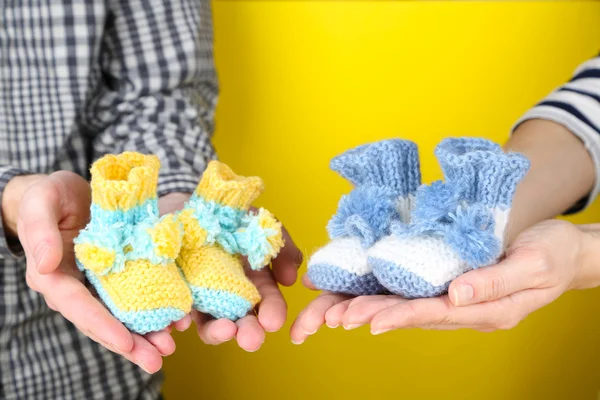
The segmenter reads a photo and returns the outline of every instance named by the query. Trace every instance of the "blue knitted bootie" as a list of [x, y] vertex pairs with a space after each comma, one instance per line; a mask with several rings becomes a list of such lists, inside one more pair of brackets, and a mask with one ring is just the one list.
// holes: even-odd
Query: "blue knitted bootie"
[[446, 293], [451, 281], [467, 271], [495, 263], [504, 251], [504, 235], [515, 189], [529, 169], [529, 161], [520, 154], [512, 153], [506, 155], [498, 145], [483, 139], [456, 138], [443, 140], [436, 149], [436, 154], [445, 176], [445, 182], [438, 181], [420, 187], [417, 192], [410, 225], [393, 224], [392, 234], [376, 243], [368, 252], [369, 262], [378, 281], [391, 292], [407, 298], [433, 297]]
[[318, 289], [354, 295], [365, 295], [381, 293], [385, 291], [375, 278], [367, 261], [367, 249], [390, 232], [390, 226], [393, 221], [407, 222], [415, 192], [420, 183], [420, 172], [417, 146], [412, 142], [395, 139], [360, 146], [335, 157], [331, 162], [331, 168], [356, 186], [348, 195], [342, 196], [336, 213], [329, 222], [327, 227], [331, 242], [316, 252], [308, 262], [308, 275], [311, 281]]

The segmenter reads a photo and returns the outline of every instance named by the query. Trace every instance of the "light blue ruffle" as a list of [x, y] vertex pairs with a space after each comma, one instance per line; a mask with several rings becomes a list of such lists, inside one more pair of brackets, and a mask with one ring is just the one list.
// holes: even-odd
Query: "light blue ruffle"
[[235, 230], [240, 226], [245, 211], [227, 206], [221, 205], [213, 201], [208, 201], [201, 197], [194, 194], [187, 203], [186, 208], [194, 210], [194, 216], [198, 221], [200, 226], [207, 232], [207, 236], [205, 244], [211, 245], [217, 243], [230, 254], [239, 253], [239, 247], [235, 239], [234, 234]]

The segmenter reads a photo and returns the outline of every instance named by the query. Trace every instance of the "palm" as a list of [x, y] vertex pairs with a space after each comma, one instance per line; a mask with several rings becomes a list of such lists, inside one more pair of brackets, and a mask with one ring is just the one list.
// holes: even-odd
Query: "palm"
[[[284, 237], [287, 243], [277, 258], [273, 262], [273, 269], [267, 268], [260, 271], [253, 271], [246, 267], [246, 273], [248, 277], [257, 288], [262, 298], [257, 311], [235, 322], [225, 319], [215, 320], [210, 315], [193, 312], [199, 335], [206, 344], [218, 344], [236, 338], [241, 348], [250, 351], [255, 351], [260, 347], [265, 338], [265, 331], [271, 332], [280, 329], [285, 322], [287, 311], [287, 307], [277, 283], [290, 286], [296, 281], [297, 273], [297, 267], [302, 263], [302, 255], [291, 239], [288, 233], [284, 229]], [[181, 210], [190, 196], [185, 194], [173, 193], [162, 198], [159, 205], [161, 214]]]
[[287, 315], [287, 305], [279, 288], [278, 284], [289, 286], [295, 283], [297, 276], [297, 269], [302, 262], [302, 254], [294, 244], [285, 228], [283, 233], [286, 244], [277, 257], [272, 261], [272, 268], [265, 268], [259, 271], [254, 271], [246, 266], [246, 274], [252, 283], [257, 287], [262, 299], [255, 311], [235, 322], [224, 319], [215, 320], [207, 315], [195, 313], [195, 319], [201, 339], [207, 344], [220, 344], [235, 337], [240, 347], [248, 351], [257, 351], [265, 340], [265, 332], [273, 332], [279, 330], [285, 322]]
[[[300, 343], [325, 323], [331, 326], [342, 324], [348, 329], [370, 323], [373, 334], [395, 329], [417, 327], [432, 329], [450, 329], [469, 328], [485, 331], [512, 328], [529, 314], [553, 301], [572, 286], [575, 278], [581, 231], [571, 224], [563, 221], [544, 221], [521, 233], [507, 250], [505, 258], [496, 265], [472, 271], [457, 278], [450, 286], [449, 293], [467, 283], [474, 288], [474, 297], [469, 304], [459, 304], [447, 296], [413, 300], [407, 300], [397, 296], [363, 296], [354, 298], [330, 293], [321, 293], [299, 316], [292, 328], [292, 339]], [[306, 281], [307, 286], [314, 289], [310, 282]]]
[[90, 187], [87, 181], [78, 175], [65, 172], [61, 172], [54, 175], [56, 179], [56, 189], [61, 195], [60, 213], [58, 227], [62, 239], [63, 249], [63, 255], [57, 273], [63, 273], [71, 275], [82, 281], [84, 280], [83, 273], [76, 267], [75, 260], [73, 240], [85, 226], [89, 220], [91, 199], [90, 194]]
[[[130, 333], [90, 292], [83, 283], [83, 276], [76, 266], [73, 245], [73, 240], [88, 222], [91, 199], [89, 183], [74, 173], [59, 171], [31, 185], [24, 195], [20, 208], [17, 226], [18, 234], [27, 256], [27, 280], [30, 287], [43, 295], [50, 308], [60, 313], [86, 335], [111, 350], [121, 354], [131, 361], [143, 366], [148, 372], [154, 372], [161, 368], [162, 356], [171, 354], [175, 348], [174, 341], [167, 331], [151, 333], [144, 337]], [[189, 317], [175, 324], [179, 328], [189, 326]]]

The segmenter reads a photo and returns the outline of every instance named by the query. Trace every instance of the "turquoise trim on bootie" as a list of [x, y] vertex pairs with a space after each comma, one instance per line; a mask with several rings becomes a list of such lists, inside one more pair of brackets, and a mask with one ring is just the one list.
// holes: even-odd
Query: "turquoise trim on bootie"
[[239, 253], [240, 249], [234, 237], [234, 233], [241, 223], [247, 211], [240, 209], [236, 209], [228, 206], [222, 205], [214, 201], [208, 201], [195, 194], [187, 202], [186, 209], [194, 209], [194, 215], [200, 226], [207, 232], [206, 245], [218, 244], [226, 251], [231, 254]]
[[191, 290], [194, 301], [194, 308], [198, 311], [212, 315], [216, 319], [224, 318], [235, 321], [247, 315], [253, 307], [251, 303], [242, 297], [227, 291], [200, 287], [189, 285]]
[[165, 307], [151, 310], [129, 311], [121, 311], [114, 303], [96, 276], [90, 271], [86, 270], [77, 262], [79, 269], [84, 270], [86, 277], [94, 287], [100, 298], [105, 305], [117, 319], [123, 323], [130, 331], [143, 335], [150, 332], [159, 331], [170, 325], [173, 321], [178, 321], [188, 314], [174, 307]]

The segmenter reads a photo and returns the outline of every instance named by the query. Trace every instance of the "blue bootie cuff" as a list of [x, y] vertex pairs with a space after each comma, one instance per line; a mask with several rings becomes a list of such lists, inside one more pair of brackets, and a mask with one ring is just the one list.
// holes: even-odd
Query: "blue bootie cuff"
[[367, 185], [386, 187], [393, 191], [398, 196], [406, 197], [417, 189], [421, 180], [418, 149], [415, 143], [398, 139], [393, 139], [360, 146], [350, 150], [332, 159], [329, 167], [351, 182], [356, 186]]
[[491, 208], [499, 207], [503, 209], [510, 208], [515, 191], [518, 184], [529, 170], [530, 162], [523, 156], [517, 153], [505, 153], [498, 150], [499, 146], [492, 142], [481, 139], [462, 139], [445, 139], [438, 146], [435, 152], [445, 176], [446, 184], [450, 185], [462, 200], [484, 204]]

